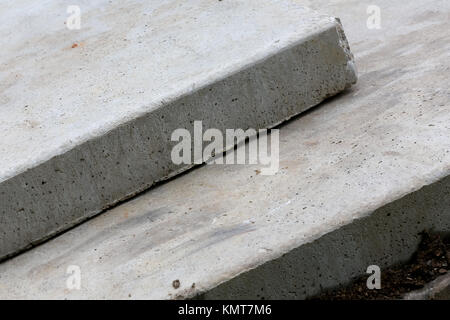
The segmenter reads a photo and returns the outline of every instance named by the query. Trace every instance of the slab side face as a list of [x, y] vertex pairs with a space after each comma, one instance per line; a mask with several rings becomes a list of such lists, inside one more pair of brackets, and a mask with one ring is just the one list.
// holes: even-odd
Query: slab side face
[[103, 1], [81, 5], [81, 30], [69, 30], [64, 23], [68, 16], [66, 3], [54, 1], [39, 5], [31, 1], [1, 3], [0, 17], [4, 22], [0, 28], [0, 44], [9, 49], [0, 53], [1, 100], [0, 125], [2, 135], [0, 147], [0, 259], [12, 254], [74, 225], [114, 204], [190, 167], [174, 165], [170, 158], [172, 146], [171, 135], [175, 129], [184, 128], [192, 131], [192, 122], [202, 120], [205, 129], [269, 128], [319, 103], [325, 98], [341, 91], [356, 81], [353, 60], [340, 25], [335, 19], [317, 13], [289, 1], [173, 1], [126, 1], [113, 4]]

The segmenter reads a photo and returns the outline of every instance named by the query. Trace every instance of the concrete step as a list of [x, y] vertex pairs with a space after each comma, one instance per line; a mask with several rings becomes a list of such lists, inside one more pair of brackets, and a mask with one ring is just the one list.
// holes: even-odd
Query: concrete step
[[[421, 0], [411, 2], [382, 0], [377, 2], [382, 8], [382, 30], [366, 29], [367, 8], [373, 1], [337, 1], [320, 0], [309, 3], [341, 18], [360, 69], [360, 80], [356, 87], [280, 127], [280, 170], [273, 176], [259, 175], [259, 166], [211, 165], [195, 169], [101, 215], [39, 246], [0, 265], [0, 298], [118, 298], [123, 299], [192, 297], [200, 294], [208, 298], [303, 298], [346, 282], [365, 273], [369, 265], [385, 266], [407, 260], [415, 250], [424, 229], [446, 232], [450, 230], [450, 109], [448, 86], [450, 23], [447, 17], [450, 7], [449, 1]], [[80, 274], [80, 291], [76, 286]]]
[[[172, 162], [171, 151], [176, 142], [171, 139], [175, 129], [184, 128], [193, 133], [193, 121], [202, 120], [204, 128], [230, 129], [269, 128], [319, 103], [325, 98], [342, 91], [356, 81], [352, 57], [339, 22], [335, 19], [315, 12], [289, 0], [212, 1], [208, 0], [132, 1], [111, 2], [106, 0], [84, 3], [79, 7], [81, 28], [73, 30], [77, 10], [73, 11], [68, 22], [67, 5], [63, 0], [37, 5], [31, 0], [27, 0], [18, 5], [13, 0], [0, 3], [0, 43], [4, 49], [0, 54], [1, 101], [0, 118], [1, 143], [0, 151], [0, 259], [17, 252], [72, 226], [120, 201], [136, 194], [165, 179], [192, 167], [192, 160], [180, 165]], [[198, 163], [206, 159], [190, 158]]]

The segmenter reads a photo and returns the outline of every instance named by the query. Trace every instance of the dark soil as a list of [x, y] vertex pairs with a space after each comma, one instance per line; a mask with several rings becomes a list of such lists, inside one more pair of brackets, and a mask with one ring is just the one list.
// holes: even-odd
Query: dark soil
[[422, 235], [422, 240], [417, 251], [409, 263], [395, 266], [381, 270], [381, 289], [377, 290], [368, 290], [366, 283], [369, 274], [356, 280], [348, 286], [331, 291], [314, 298], [321, 300], [384, 300], [401, 299], [406, 293], [423, 288], [424, 285], [445, 274], [450, 270], [450, 238], [443, 239], [441, 236], [424, 232]]

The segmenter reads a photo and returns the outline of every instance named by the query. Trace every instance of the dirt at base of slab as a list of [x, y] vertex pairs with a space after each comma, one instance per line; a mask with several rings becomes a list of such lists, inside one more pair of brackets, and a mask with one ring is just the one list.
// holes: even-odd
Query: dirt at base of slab
[[421, 289], [427, 284], [450, 271], [450, 238], [443, 238], [439, 235], [426, 232], [422, 232], [422, 240], [417, 251], [409, 263], [399, 265], [381, 270], [381, 289], [377, 290], [369, 290], [366, 283], [369, 275], [364, 276], [359, 278], [349, 285], [335, 290], [330, 291], [313, 298], [311, 300], [385, 300], [402, 299], [405, 294], [409, 292]]

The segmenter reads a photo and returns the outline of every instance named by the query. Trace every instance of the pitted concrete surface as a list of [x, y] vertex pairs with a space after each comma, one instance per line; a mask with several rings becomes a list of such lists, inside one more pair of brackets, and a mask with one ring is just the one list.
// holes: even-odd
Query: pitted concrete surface
[[[449, 218], [450, 130], [450, 94], [448, 84], [450, 53], [450, 2], [437, 0], [397, 1], [336, 1], [321, 0], [317, 1], [297, 1], [341, 18], [359, 67], [360, 77], [356, 87], [280, 127], [280, 170], [275, 176], [262, 176], [251, 166], [204, 166], [166, 183], [30, 251], [0, 265], [0, 298], [162, 298], [189, 297], [207, 291], [206, 297], [289, 297], [302, 298], [328, 286], [338, 285], [356, 275], [364, 274], [369, 263], [384, 266], [409, 257], [418, 241], [417, 231], [428, 226], [448, 232]], [[380, 5], [382, 30], [366, 29], [367, 5]], [[66, 286], [69, 265], [79, 266], [81, 271], [81, 290], [69, 290]], [[172, 287], [173, 280], [181, 281], [178, 290]]]
[[175, 129], [184, 128], [191, 130], [193, 121], [202, 120], [205, 128], [229, 129], [266, 128], [271, 127], [317, 104], [327, 97], [341, 91], [356, 81], [353, 60], [340, 25], [334, 18], [317, 13], [289, 0], [212, 1], [208, 0], [132, 1], [113, 2], [104, 0], [80, 3], [81, 30], [69, 30], [64, 23], [68, 17], [66, 1], [48, 1], [37, 4], [31, 0], [3, 1], [0, 5], [0, 44], [3, 49], [0, 53], [0, 130], [2, 134], [0, 148], [0, 259], [76, 224], [116, 203], [148, 188], [156, 182], [188, 169], [191, 165], [176, 166], [171, 159], [171, 134]]

